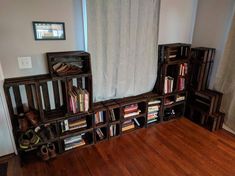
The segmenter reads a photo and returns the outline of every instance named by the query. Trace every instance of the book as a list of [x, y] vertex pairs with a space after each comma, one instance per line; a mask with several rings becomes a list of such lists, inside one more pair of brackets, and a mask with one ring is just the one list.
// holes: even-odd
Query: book
[[140, 126], [140, 124], [136, 118], [133, 119], [137, 126]]
[[82, 135], [79, 135], [70, 137], [64, 139], [64, 144], [67, 144], [79, 141], [83, 140], [82, 139]]
[[185, 100], [185, 96], [181, 96], [177, 95], [176, 99], [176, 103], [177, 102]]
[[155, 106], [149, 106], [148, 108], [148, 112], [153, 111], [158, 111], [160, 107], [159, 105]]
[[165, 105], [170, 105], [174, 103], [174, 101], [169, 99], [170, 98], [166, 98], [164, 104]]
[[167, 76], [165, 77], [164, 88], [164, 92], [165, 94], [170, 93], [173, 91], [174, 78], [169, 76]]
[[135, 127], [135, 125], [133, 124], [130, 125], [125, 127], [122, 127], [122, 130], [123, 132], [128, 130], [136, 128]]
[[161, 100], [155, 100], [148, 102], [148, 105], [159, 104], [161, 103]]
[[110, 112], [111, 120], [114, 121], [116, 120], [115, 114], [113, 109], [111, 109]]
[[79, 141], [81, 142], [77, 142], [70, 144], [65, 145], [65, 151], [72, 149], [77, 147], [82, 146], [86, 144], [84, 140]]
[[141, 111], [139, 110], [135, 111], [137, 112], [127, 113], [129, 114], [124, 114], [124, 118], [131, 117], [132, 116], [139, 115]]
[[89, 93], [86, 89], [82, 89], [79, 87], [77, 87], [73, 86], [68, 92], [69, 97], [69, 101], [70, 111], [74, 113], [74, 114], [80, 112], [88, 111], [89, 109]]
[[148, 124], [158, 121], [159, 120], [155, 118], [153, 119], [147, 121]]
[[96, 132], [99, 137], [101, 140], [104, 139], [104, 135], [101, 129], [99, 127], [97, 130], [96, 128]]
[[126, 106], [124, 108], [124, 113], [129, 113], [134, 112], [138, 110], [138, 104], [134, 104]]

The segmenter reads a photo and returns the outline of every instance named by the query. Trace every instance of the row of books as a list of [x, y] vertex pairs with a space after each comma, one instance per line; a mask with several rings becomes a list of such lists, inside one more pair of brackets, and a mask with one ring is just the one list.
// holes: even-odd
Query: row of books
[[104, 116], [104, 112], [102, 111], [98, 111], [100, 112], [96, 112], [95, 115], [95, 122], [96, 124], [103, 123], [105, 121]]
[[164, 92], [165, 94], [173, 92], [173, 88], [174, 78], [169, 76], [166, 76], [165, 79], [164, 88]]
[[88, 111], [89, 107], [89, 92], [87, 90], [83, 89], [82, 90], [79, 86], [78, 88], [74, 86], [73, 86], [71, 90], [68, 92], [69, 96], [69, 103], [70, 109], [73, 113], [84, 112]]
[[179, 75], [181, 76], [185, 76], [187, 74], [188, 70], [188, 64], [186, 63], [183, 63], [181, 64], [180, 65]]
[[185, 89], [185, 78], [183, 77], [179, 77], [178, 80], [178, 90], [181, 91]]
[[112, 121], [115, 121], [119, 119], [117, 118], [114, 111], [116, 110], [112, 109], [110, 111], [110, 116]]
[[97, 127], [96, 132], [100, 140], [104, 139], [105, 138], [104, 134], [100, 128], [98, 128]]
[[116, 131], [118, 131], [117, 127], [118, 129], [117, 125], [111, 125], [110, 128], [110, 136], [113, 137], [111, 136], [115, 136], [119, 133]]
[[65, 120], [61, 122], [61, 126], [62, 132], [75, 130], [77, 129], [86, 128], [87, 126], [87, 124], [86, 119], [80, 119], [76, 117], [72, 117], [74, 118], [70, 118]]
[[161, 100], [154, 100], [149, 102], [148, 101], [148, 106], [149, 104], [148, 108], [147, 123], [152, 123], [157, 121], [158, 119], [160, 107]]
[[65, 151], [81, 146], [85, 145], [86, 144], [83, 138], [81, 137], [85, 134], [83, 132], [83, 134], [75, 136], [69, 137], [65, 139], [64, 140], [64, 145]]
[[139, 115], [141, 111], [141, 110], [138, 109], [138, 104], [134, 104], [126, 106], [125, 105], [123, 112], [124, 110], [124, 118], [127, 118], [132, 116]]

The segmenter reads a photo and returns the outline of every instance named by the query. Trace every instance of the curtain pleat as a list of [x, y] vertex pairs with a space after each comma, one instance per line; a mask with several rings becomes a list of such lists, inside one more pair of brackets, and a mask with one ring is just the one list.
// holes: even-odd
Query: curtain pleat
[[229, 33], [224, 52], [223, 56], [219, 64], [218, 70], [217, 70], [215, 79], [214, 88], [215, 89], [220, 91], [224, 93], [224, 94], [221, 107], [222, 109], [226, 114], [225, 124], [234, 131], [235, 131], [235, 67], [234, 69], [235, 61], [235, 17], [234, 15], [232, 25]]

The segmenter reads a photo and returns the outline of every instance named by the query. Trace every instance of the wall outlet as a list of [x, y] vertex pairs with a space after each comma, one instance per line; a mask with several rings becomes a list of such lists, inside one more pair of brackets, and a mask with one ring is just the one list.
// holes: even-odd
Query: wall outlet
[[21, 69], [28, 69], [32, 68], [32, 64], [31, 57], [18, 57], [18, 62], [20, 70]]

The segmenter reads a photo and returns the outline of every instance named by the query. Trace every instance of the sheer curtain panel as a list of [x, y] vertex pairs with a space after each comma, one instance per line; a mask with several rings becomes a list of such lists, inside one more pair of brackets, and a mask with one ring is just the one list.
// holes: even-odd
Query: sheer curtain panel
[[87, 0], [87, 24], [88, 46], [88, 50], [91, 54], [93, 74], [94, 100], [96, 101], [114, 98], [119, 98], [144, 93], [153, 89], [157, 76], [157, 47], [159, 11], [160, 0]]

